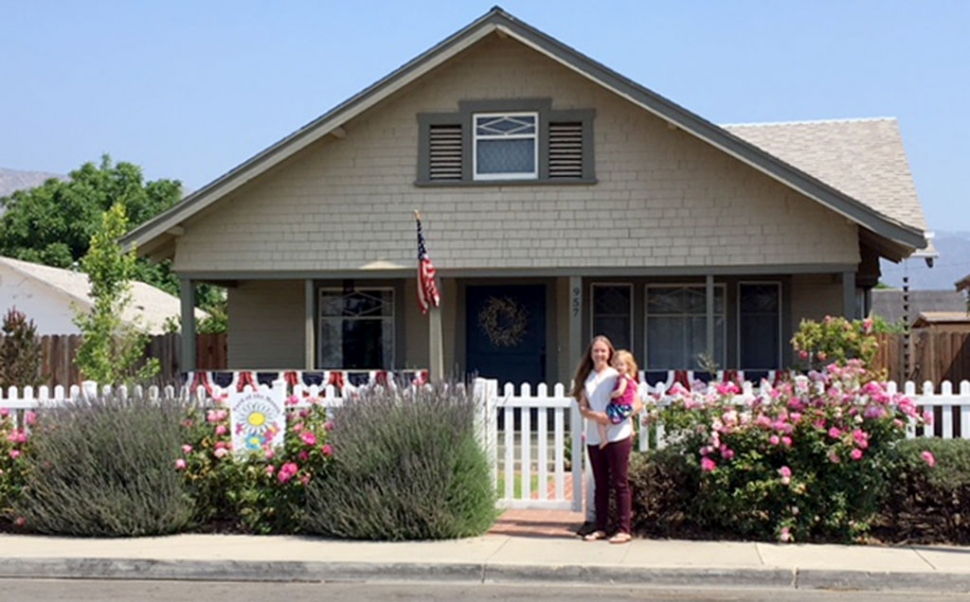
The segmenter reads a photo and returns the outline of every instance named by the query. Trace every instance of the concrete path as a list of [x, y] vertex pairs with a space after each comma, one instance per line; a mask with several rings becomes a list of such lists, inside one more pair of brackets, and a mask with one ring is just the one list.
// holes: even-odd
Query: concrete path
[[970, 548], [935, 546], [907, 546], [893, 547], [710, 542], [638, 539], [626, 545], [582, 541], [572, 534], [583, 518], [576, 512], [507, 511], [488, 535], [456, 541], [391, 543], [340, 541], [294, 536], [180, 535], [167, 537], [111, 540], [0, 535], [0, 578], [88, 578], [262, 581], [406, 581], [413, 580], [474, 583], [515, 583], [528, 582], [636, 584], [640, 585], [879, 590], [970, 593]]

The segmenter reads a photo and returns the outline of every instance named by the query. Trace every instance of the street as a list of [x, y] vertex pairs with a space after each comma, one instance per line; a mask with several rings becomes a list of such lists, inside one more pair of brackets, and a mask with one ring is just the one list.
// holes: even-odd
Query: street
[[583, 602], [596, 599], [629, 600], [646, 600], [660, 602], [709, 601], [783, 602], [798, 601], [865, 602], [874, 601], [967, 600], [970, 596], [924, 593], [842, 592], [765, 589], [737, 589], [719, 590], [703, 588], [654, 588], [619, 586], [561, 586], [526, 584], [516, 585], [409, 583], [380, 584], [366, 583], [177, 582], [173, 581], [68, 580], [0, 579], [0, 599], [4, 602], [143, 602], [183, 602], [187, 600], [206, 600], [229, 599], [241, 602], [264, 602], [275, 598], [289, 602], [349, 601], [360, 602], [383, 601], [479, 601]]

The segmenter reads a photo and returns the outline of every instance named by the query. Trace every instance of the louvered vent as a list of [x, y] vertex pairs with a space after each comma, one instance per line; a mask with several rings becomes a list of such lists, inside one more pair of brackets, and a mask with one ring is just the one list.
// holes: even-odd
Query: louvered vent
[[462, 127], [458, 124], [453, 125], [431, 125], [429, 132], [429, 149], [430, 155], [429, 160], [430, 172], [428, 177], [432, 180], [462, 180]]
[[567, 123], [549, 123], [549, 178], [583, 178], [582, 122], [569, 122]]

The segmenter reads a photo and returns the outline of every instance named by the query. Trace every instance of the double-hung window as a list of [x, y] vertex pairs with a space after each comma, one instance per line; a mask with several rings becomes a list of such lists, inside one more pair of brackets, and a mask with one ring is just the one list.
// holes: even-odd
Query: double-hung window
[[318, 354], [320, 368], [358, 370], [393, 369], [394, 335], [394, 293], [392, 289], [375, 288], [344, 291], [337, 289], [321, 289], [319, 297], [319, 347]]
[[474, 115], [474, 141], [473, 150], [474, 180], [500, 179], [534, 179], [538, 177], [538, 113], [487, 113]]
[[592, 336], [603, 335], [608, 337], [616, 349], [623, 349], [632, 350], [633, 340], [633, 287], [629, 284], [593, 284], [591, 289], [592, 303]]

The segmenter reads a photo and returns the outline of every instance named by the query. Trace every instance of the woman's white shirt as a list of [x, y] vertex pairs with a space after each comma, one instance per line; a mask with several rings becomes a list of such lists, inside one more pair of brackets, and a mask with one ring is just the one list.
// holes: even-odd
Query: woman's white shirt
[[[615, 388], [618, 375], [617, 371], [610, 366], [601, 372], [591, 371], [585, 382], [584, 388], [589, 404], [590, 409], [597, 412], [605, 412], [610, 400], [610, 396]], [[628, 419], [618, 424], [609, 424], [607, 430], [607, 441], [612, 442], [622, 441], [634, 435], [632, 421]], [[586, 419], [586, 445], [600, 445], [600, 440], [598, 424], [595, 420]]]

